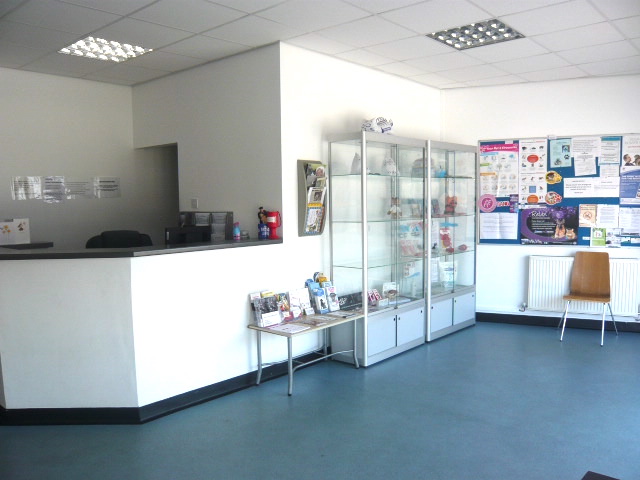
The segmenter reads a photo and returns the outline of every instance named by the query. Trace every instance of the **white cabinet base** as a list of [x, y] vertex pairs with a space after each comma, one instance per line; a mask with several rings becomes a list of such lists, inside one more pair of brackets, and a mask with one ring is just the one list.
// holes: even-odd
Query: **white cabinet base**
[[[395, 309], [391, 309], [377, 313], [370, 313], [368, 317], [358, 321], [357, 330], [358, 338], [357, 345], [359, 362], [361, 366], [368, 366], [423, 344], [425, 340], [425, 309], [423, 300]], [[348, 350], [352, 344], [353, 334], [353, 327], [340, 325], [331, 329], [331, 347], [333, 351]], [[334, 359], [348, 363], [353, 363], [352, 355], [336, 355]]]
[[455, 293], [435, 299], [430, 306], [430, 310], [427, 319], [427, 336], [426, 340], [429, 342], [470, 326], [475, 325], [475, 291], [467, 291]]

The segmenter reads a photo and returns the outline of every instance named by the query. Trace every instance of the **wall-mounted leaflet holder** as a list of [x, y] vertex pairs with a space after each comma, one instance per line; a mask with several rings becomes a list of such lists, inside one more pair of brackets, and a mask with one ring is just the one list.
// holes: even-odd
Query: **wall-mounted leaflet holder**
[[323, 233], [327, 208], [326, 204], [327, 198], [327, 166], [319, 161], [307, 160], [298, 160], [298, 175], [299, 215], [298, 224], [299, 236], [319, 235]]

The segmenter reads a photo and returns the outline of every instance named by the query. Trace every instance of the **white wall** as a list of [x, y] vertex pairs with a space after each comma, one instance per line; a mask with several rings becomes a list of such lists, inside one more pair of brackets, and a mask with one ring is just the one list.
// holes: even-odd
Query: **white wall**
[[[185, 168], [189, 169], [181, 186], [181, 206], [193, 195], [211, 202], [202, 204], [203, 209], [215, 208], [216, 188], [227, 182], [235, 186], [235, 196], [228, 197], [235, 213], [242, 204], [250, 206], [250, 225], [261, 202], [259, 185], [249, 186], [252, 178], [265, 179], [260, 174], [264, 164], [272, 159], [264, 155], [245, 155], [252, 142], [267, 149], [282, 148], [274, 169], [279, 177], [271, 187], [278, 194], [283, 218], [283, 244], [165, 256], [157, 259], [137, 259], [132, 280], [137, 293], [133, 298], [139, 401], [142, 405], [210, 383], [217, 382], [256, 370], [255, 333], [245, 327], [252, 319], [247, 293], [266, 289], [284, 291], [301, 286], [317, 270], [329, 271], [329, 230], [321, 237], [297, 237], [297, 159], [327, 160], [326, 138], [328, 134], [359, 131], [362, 119], [382, 115], [395, 119], [397, 135], [438, 138], [440, 121], [439, 91], [288, 45], [275, 45], [204, 66], [133, 88], [136, 146], [178, 142], [182, 178]], [[216, 176], [216, 155], [209, 154], [228, 150], [236, 163], [224, 165], [233, 173], [245, 168], [250, 178], [239, 180]], [[237, 99], [239, 91], [250, 97], [262, 95], [278, 99], [278, 105], [271, 111], [270, 100], [260, 99], [253, 112], [242, 112], [235, 101], [226, 103], [224, 96]], [[265, 361], [284, 359], [287, 353], [282, 338], [268, 338], [263, 342]], [[216, 116], [227, 119], [237, 131], [202, 128], [201, 121]], [[319, 339], [313, 335], [296, 339], [293, 353], [303, 353], [317, 347]], [[144, 290], [145, 279], [161, 277], [172, 272], [165, 286]], [[175, 356], [192, 358], [189, 372], [175, 371]], [[198, 339], [189, 335], [190, 326], [201, 324]], [[161, 363], [167, 376], [159, 383], [155, 375]], [[258, 80], [247, 81], [242, 75], [254, 71]], [[185, 330], [164, 328], [172, 323], [183, 326]], [[151, 298], [159, 299], [155, 308], [148, 309]], [[271, 76], [274, 72], [281, 81], [275, 84]], [[203, 158], [214, 159], [209, 163], [198, 163]], [[198, 168], [184, 167], [194, 161]], [[173, 100], [179, 91], [180, 103]], [[185, 101], [188, 108], [177, 107]]]
[[279, 51], [277, 44], [225, 59], [138, 86], [133, 89], [134, 140], [137, 147], [178, 143], [179, 193], [180, 210], [192, 210], [191, 199], [197, 197], [200, 211], [234, 211], [234, 218], [253, 238], [257, 237], [258, 207], [263, 206], [268, 210], [281, 210], [281, 183]]
[[328, 148], [327, 139], [330, 135], [359, 132], [364, 119], [382, 116], [394, 121], [393, 134], [406, 137], [440, 139], [440, 91], [390, 75], [338, 60], [282, 43], [281, 66], [282, 98], [282, 137], [283, 219], [288, 258], [306, 259], [299, 262], [292, 262], [287, 265], [292, 277], [300, 282], [318, 270], [330, 274], [330, 228], [325, 228], [325, 233], [320, 237], [297, 237], [298, 193], [296, 168], [298, 159], [328, 161]]
[[[476, 145], [479, 140], [517, 138], [553, 135], [617, 134], [639, 132], [638, 113], [640, 109], [640, 97], [637, 93], [640, 75], [626, 76], [464, 89], [443, 90], [443, 135], [447, 140]], [[520, 314], [518, 307], [526, 300], [527, 282], [527, 256], [532, 255], [554, 255], [571, 256], [579, 248], [570, 246], [532, 246], [483, 244], [478, 246], [477, 259], [477, 311]], [[612, 257], [640, 258], [640, 249], [627, 247], [608, 251]], [[525, 312], [534, 315], [538, 312]]]
[[[0, 147], [0, 218], [30, 218], [32, 241], [48, 240], [63, 248], [83, 248], [88, 238], [104, 230], [126, 228], [137, 229], [151, 234], [155, 242], [162, 241], [163, 229], [169, 220], [174, 221], [177, 210], [174, 190], [164, 190], [176, 179], [175, 162], [165, 155], [149, 157], [148, 152], [134, 151], [132, 139], [132, 104], [130, 87], [0, 68], [0, 129], [2, 136]], [[71, 179], [89, 180], [96, 176], [120, 177], [122, 194], [121, 198], [71, 200], [57, 204], [45, 203], [41, 200], [11, 200], [10, 177], [27, 176], [64, 176]]]

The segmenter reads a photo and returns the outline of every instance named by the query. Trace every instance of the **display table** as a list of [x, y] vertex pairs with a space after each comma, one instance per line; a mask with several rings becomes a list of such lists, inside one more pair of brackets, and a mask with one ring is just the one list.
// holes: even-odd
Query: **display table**
[[[286, 337], [287, 343], [288, 383], [288, 395], [291, 396], [293, 392], [293, 373], [300, 368], [329, 358], [335, 355], [352, 352], [355, 368], [359, 368], [356, 339], [357, 320], [364, 317], [363, 312], [337, 312], [330, 314], [319, 314], [306, 316], [298, 321], [293, 321], [268, 327], [260, 327], [256, 325], [249, 325], [248, 328], [257, 331], [257, 349], [258, 367], [256, 385], [260, 384], [263, 367], [282, 362], [262, 363], [262, 333], [266, 333]], [[310, 361], [302, 362], [297, 361], [293, 358], [292, 339], [295, 337], [322, 330], [323, 336], [323, 343], [321, 351], [314, 352], [320, 356]], [[353, 321], [353, 348], [336, 352], [328, 353], [327, 348], [327, 333], [329, 328], [342, 324]], [[307, 327], [303, 330], [295, 331], [297, 327]], [[292, 327], [286, 330], [287, 326]]]

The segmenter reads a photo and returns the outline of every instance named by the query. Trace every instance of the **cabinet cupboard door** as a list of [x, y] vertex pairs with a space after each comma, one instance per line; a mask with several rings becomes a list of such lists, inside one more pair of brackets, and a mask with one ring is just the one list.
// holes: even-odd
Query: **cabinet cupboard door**
[[456, 324], [475, 318], [475, 293], [469, 293], [464, 295], [454, 298], [454, 309], [453, 323]]
[[367, 326], [368, 330], [367, 335], [367, 355], [371, 356], [392, 348], [396, 347], [396, 317], [394, 313], [390, 315], [380, 315], [369, 317]]
[[425, 336], [424, 327], [425, 323], [424, 314], [424, 310], [421, 308], [398, 314], [397, 319], [397, 344], [402, 345], [423, 337]]
[[443, 301], [431, 304], [430, 329], [431, 333], [437, 331], [452, 325], [453, 311], [453, 303], [451, 299], [448, 299]]

